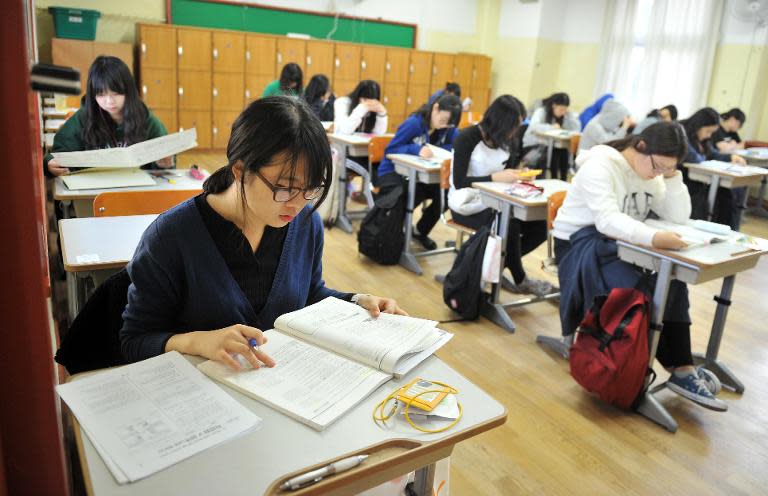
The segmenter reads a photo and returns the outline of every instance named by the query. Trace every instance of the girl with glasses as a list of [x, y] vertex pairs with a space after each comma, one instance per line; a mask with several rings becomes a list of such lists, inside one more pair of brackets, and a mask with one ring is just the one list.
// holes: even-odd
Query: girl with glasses
[[326, 287], [322, 275], [323, 225], [315, 210], [325, 198], [332, 172], [331, 155], [324, 129], [307, 105], [294, 97], [264, 97], [250, 104], [234, 123], [227, 149], [228, 164], [209, 177], [204, 184], [203, 193], [162, 214], [146, 231], [127, 270], [131, 280], [121, 333], [122, 352], [129, 361], [136, 361], [174, 350], [223, 362], [237, 370], [238, 364], [232, 355], [240, 354], [255, 367], [275, 365], [271, 357], [248, 346], [251, 338], [263, 344], [262, 330], [269, 330], [278, 316], [332, 296], [358, 303], [376, 316], [381, 312], [405, 314], [394, 300], [365, 294], [342, 293]]

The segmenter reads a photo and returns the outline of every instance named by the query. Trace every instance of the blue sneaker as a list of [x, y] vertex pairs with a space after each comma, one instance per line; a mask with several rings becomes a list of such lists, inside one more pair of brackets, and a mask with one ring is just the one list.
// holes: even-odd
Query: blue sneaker
[[703, 380], [707, 387], [713, 395], [717, 395], [721, 391], [722, 387], [721, 383], [719, 379], [714, 373], [707, 369], [702, 366], [698, 366], [696, 370], [698, 377]]
[[728, 411], [728, 406], [725, 401], [717, 399], [712, 393], [703, 379], [696, 374], [688, 374], [683, 377], [679, 377], [673, 372], [667, 382], [667, 387], [674, 392], [706, 408], [716, 411]]

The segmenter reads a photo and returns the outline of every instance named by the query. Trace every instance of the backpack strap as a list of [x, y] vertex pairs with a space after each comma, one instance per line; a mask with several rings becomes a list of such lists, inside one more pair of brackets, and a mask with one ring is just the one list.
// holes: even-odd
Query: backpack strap
[[[599, 351], [604, 352], [613, 340], [617, 340], [622, 338], [627, 327], [631, 322], [638, 310], [642, 308], [643, 304], [636, 304], [629, 309], [617, 327], [613, 334], [606, 331], [600, 323], [599, 318], [595, 318], [595, 327], [579, 327], [577, 331], [595, 338], [600, 342]], [[590, 311], [595, 311], [594, 308]]]

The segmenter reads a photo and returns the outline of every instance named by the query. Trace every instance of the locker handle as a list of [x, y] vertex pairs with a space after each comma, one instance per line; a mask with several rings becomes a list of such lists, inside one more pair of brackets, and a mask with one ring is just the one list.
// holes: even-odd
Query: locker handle
[[181, 85], [178, 89], [178, 92], [179, 96], [183, 96], [184, 92], [183, 86], [182, 88]]
[[414, 72], [414, 68], [413, 64], [410, 64], [409, 69], [409, 71], [412, 75]]
[[245, 96], [247, 99], [250, 98], [251, 95], [250, 90], [246, 89], [245, 92]]
[[146, 97], [148, 89], [146, 85], [142, 85], [142, 91], [143, 95], [145, 95]]
[[179, 45], [177, 48], [178, 55], [180, 58], [183, 54], [183, 46]]
[[282, 64], [282, 55], [279, 51], [277, 54], [277, 62], [278, 64]]
[[337, 58], [335, 60], [335, 67], [338, 68], [340, 67], [340, 60], [341, 59]]
[[391, 65], [388, 61], [385, 66], [386, 71], [389, 72], [390, 72], [391, 68]]
[[455, 66], [453, 69], [453, 73], [455, 77], [456, 76], [458, 75], [458, 70]]
[[409, 95], [406, 100], [408, 105], [410, 105], [412, 101], [411, 97]]
[[388, 104], [388, 97], [386, 96], [385, 95], [383, 99], [385, 104]]
[[436, 65], [433, 65], [433, 75], [436, 75], [438, 73], [438, 69]]
[[212, 132], [214, 135], [218, 134], [218, 130], [217, 127], [214, 126], [212, 130]]
[[312, 65], [312, 59], [310, 55], [307, 55], [306, 57], [307, 65]]
[[364, 59], [363, 61], [362, 59], [361, 64], [361, 68], [362, 70], [366, 70], [367, 66], [367, 65]]
[[218, 55], [219, 53], [217, 48], [213, 48], [213, 56], [214, 60], [218, 59]]
[[213, 97], [217, 97], [218, 96], [218, 92], [217, 88], [214, 87], [212, 91], [213, 95]]
[[251, 54], [249, 50], [246, 50], [245, 55], [246, 61], [250, 61], [251, 59]]
[[147, 46], [146, 43], [141, 43], [141, 50], [143, 54], [146, 54], [147, 50]]
[[179, 126], [181, 127], [179, 127], [179, 132], [180, 132], [184, 131], [184, 127]]
[[473, 80], [476, 79], [476, 69], [473, 68], [472, 76]]

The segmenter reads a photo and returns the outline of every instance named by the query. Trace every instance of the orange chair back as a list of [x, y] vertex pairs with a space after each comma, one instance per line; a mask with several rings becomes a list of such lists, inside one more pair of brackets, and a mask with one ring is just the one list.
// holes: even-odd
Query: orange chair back
[[386, 148], [389, 144], [393, 137], [394, 136], [373, 136], [369, 143], [369, 163], [379, 163], [384, 157], [384, 153]]
[[440, 188], [443, 190], [449, 190], [450, 186], [451, 165], [452, 161], [451, 159], [445, 159], [441, 165], [440, 174]]
[[105, 192], [96, 196], [93, 205], [94, 216], [99, 217], [136, 215], [159, 214], [188, 199], [200, 193], [200, 190], [163, 190], [159, 191], [125, 191]]
[[575, 157], [579, 149], [580, 140], [581, 136], [580, 135], [576, 135], [570, 138], [570, 151], [571, 155]]
[[753, 140], [748, 140], [744, 142], [745, 146], [745, 148], [759, 148], [768, 147], [768, 142]]
[[547, 229], [552, 230], [553, 226], [553, 222], [556, 216], [559, 209], [562, 205], [564, 201], [566, 194], [565, 190], [553, 193], [548, 199], [547, 220]]
[[460, 121], [458, 127], [462, 129], [478, 123], [482, 120], [483, 114], [475, 112], [469, 111], [463, 111], [461, 115]]

